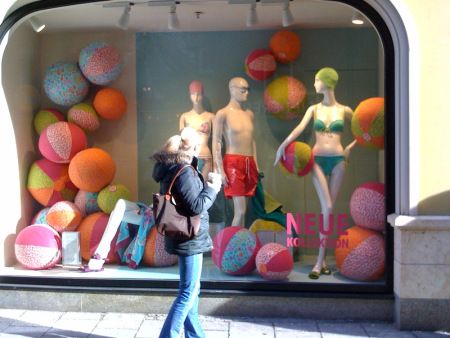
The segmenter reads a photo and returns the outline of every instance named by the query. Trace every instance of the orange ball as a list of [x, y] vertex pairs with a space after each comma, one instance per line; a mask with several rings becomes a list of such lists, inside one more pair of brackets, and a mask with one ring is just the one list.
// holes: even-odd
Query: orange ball
[[73, 184], [81, 190], [92, 192], [97, 192], [112, 182], [115, 174], [116, 168], [115, 162], [109, 154], [100, 148], [88, 148], [76, 154], [69, 164], [69, 177]]
[[103, 88], [96, 94], [93, 101], [93, 105], [96, 112], [103, 118], [109, 120], [115, 120], [121, 118], [125, 113], [127, 109], [127, 102], [125, 97], [122, 92], [116, 89], [112, 88]]
[[46, 218], [47, 224], [49, 225], [58, 232], [69, 231], [74, 231], [78, 226], [82, 220], [82, 216], [80, 211], [77, 206], [73, 203], [68, 201], [59, 201], [52, 206], [48, 211]]
[[301, 45], [299, 36], [295, 32], [287, 30], [280, 30], [273, 35], [270, 40], [269, 47], [276, 59], [278, 61], [285, 64], [294, 61], [300, 55]]

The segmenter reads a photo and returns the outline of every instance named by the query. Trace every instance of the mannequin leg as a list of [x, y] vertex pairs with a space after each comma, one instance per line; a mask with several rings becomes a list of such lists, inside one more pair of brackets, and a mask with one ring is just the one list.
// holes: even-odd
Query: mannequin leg
[[204, 158], [203, 160], [205, 161], [202, 170], [202, 175], [205, 180], [207, 180], [208, 176], [208, 173], [212, 171], [212, 158]]
[[231, 226], [240, 226], [244, 227], [246, 225], [244, 224], [245, 218], [246, 208], [247, 204], [246, 197], [242, 196], [235, 196], [234, 198], [233, 196], [234, 215]]

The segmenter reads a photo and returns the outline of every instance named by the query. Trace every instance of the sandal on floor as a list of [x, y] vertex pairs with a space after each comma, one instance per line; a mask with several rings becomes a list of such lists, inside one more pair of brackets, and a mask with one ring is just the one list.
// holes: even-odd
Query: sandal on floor
[[331, 275], [331, 271], [329, 267], [326, 265], [323, 267], [322, 268], [320, 272], [320, 274], [329, 275]]
[[313, 270], [309, 273], [308, 277], [311, 279], [319, 279], [320, 276], [320, 272]]

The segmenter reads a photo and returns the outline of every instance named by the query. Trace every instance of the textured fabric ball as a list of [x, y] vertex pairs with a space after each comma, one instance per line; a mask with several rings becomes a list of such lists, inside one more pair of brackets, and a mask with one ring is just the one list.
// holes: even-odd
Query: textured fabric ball
[[97, 92], [94, 98], [93, 105], [97, 113], [103, 118], [109, 120], [115, 120], [121, 118], [125, 113], [127, 109], [127, 102], [125, 97], [122, 92], [116, 89], [112, 88], [104, 88]]
[[57, 163], [69, 163], [72, 158], [80, 151], [86, 149], [87, 145], [87, 140], [86, 135], [83, 130], [74, 123], [66, 122], [57, 122], [50, 125], [42, 131], [39, 137], [38, 147], [41, 154], [50, 161]]
[[384, 149], [384, 98], [380, 97], [374, 97], [362, 101], [356, 108], [352, 118], [351, 127], [353, 135], [359, 144], [364, 147], [374, 149]]
[[20, 231], [15, 240], [15, 255], [18, 262], [28, 269], [37, 270], [44, 269], [48, 269], [53, 267], [60, 262], [61, 256], [61, 239], [59, 234], [54, 229], [47, 225], [43, 224], [33, 224]]
[[31, 222], [31, 224], [44, 224], [48, 225], [46, 218], [48, 212], [50, 208], [51, 207], [46, 207], [37, 212], [33, 218]]
[[100, 121], [98, 116], [96, 112], [93, 107], [89, 104], [84, 103], [80, 103], [73, 106], [69, 109], [68, 114], [68, 121], [74, 123], [87, 132], [91, 132], [97, 130], [100, 125]]
[[264, 279], [273, 280], [283, 280], [287, 279], [293, 268], [294, 264], [292, 255], [286, 247], [280, 244], [276, 243], [268, 243], [261, 247], [256, 256], [256, 267], [258, 272]]
[[256, 49], [249, 54], [246, 58], [245, 63], [245, 70], [248, 76], [254, 80], [261, 81], [266, 79], [272, 76], [276, 70], [277, 66], [275, 58], [272, 53], [268, 50], [262, 49]]
[[50, 206], [59, 201], [66, 200], [73, 201], [74, 198], [78, 190], [76, 186], [70, 181], [68, 173], [68, 165], [55, 163], [44, 158], [33, 163], [28, 174], [27, 187], [28, 190], [35, 200], [45, 207]]
[[273, 232], [280, 231], [285, 231], [285, 227], [283, 227], [280, 223], [273, 221], [266, 220], [260, 219], [256, 219], [249, 228], [249, 231], [255, 233], [259, 231], [275, 231]]
[[88, 148], [76, 154], [69, 164], [69, 176], [72, 182], [81, 190], [92, 192], [98, 192], [107, 185], [110, 184], [114, 177], [116, 169], [115, 163], [111, 156], [105, 151], [99, 148]]
[[[80, 233], [80, 239], [81, 255], [84, 260], [88, 260], [92, 257], [96, 250], [102, 238], [108, 223], [109, 219], [109, 215], [101, 212], [96, 212], [84, 218], [77, 229]], [[118, 261], [115, 252], [115, 245], [117, 238], [117, 232], [110, 245], [110, 249], [107, 256], [107, 263], [117, 263]]]
[[298, 141], [294, 141], [287, 146], [284, 151], [285, 155], [285, 159], [281, 158], [279, 167], [287, 174], [292, 174], [298, 176], [304, 176], [308, 174], [312, 169], [314, 164], [314, 158], [313, 153], [311, 147], [307, 144], [303, 142]]
[[45, 72], [43, 83], [44, 90], [48, 97], [55, 103], [64, 106], [70, 106], [82, 102], [89, 90], [89, 83], [78, 68], [77, 64], [73, 63], [58, 62], [50, 66]]
[[287, 30], [280, 30], [273, 35], [270, 40], [269, 45], [270, 49], [274, 55], [277, 61], [285, 64], [293, 61], [297, 59], [300, 54], [301, 47], [300, 38], [295, 32]]
[[372, 281], [377, 280], [383, 277], [385, 269], [385, 241], [383, 236], [378, 232], [355, 226], [345, 230], [349, 233], [339, 236], [337, 243], [340, 243], [335, 251], [336, 265], [342, 275], [350, 279], [361, 281]]
[[368, 229], [379, 231], [384, 231], [385, 229], [386, 218], [385, 199], [385, 187], [383, 183], [375, 182], [366, 182], [355, 189], [351, 196], [350, 203], [350, 213], [355, 224]]
[[97, 202], [98, 192], [91, 192], [80, 190], [79, 190], [75, 197], [74, 202], [76, 204], [83, 216], [86, 216], [93, 213], [101, 211], [99, 207]]
[[164, 236], [158, 233], [156, 227], [152, 227], [147, 237], [145, 246], [144, 255], [142, 261], [143, 264], [149, 266], [154, 266], [158, 267], [175, 265], [178, 261], [178, 256], [167, 253], [164, 242]]
[[270, 83], [264, 91], [264, 103], [267, 110], [269, 112], [275, 117], [282, 120], [291, 120], [298, 117], [300, 113], [302, 105], [306, 99], [306, 90], [302, 82], [290, 76], [281, 76]]
[[65, 121], [65, 118], [63, 114], [57, 110], [55, 109], [47, 108], [39, 111], [38, 112], [35, 116], [33, 120], [33, 124], [36, 132], [39, 134], [47, 127], [51, 124], [62, 121]]
[[215, 237], [213, 241], [212, 259], [215, 265], [224, 273], [232, 275], [243, 275], [251, 273], [255, 268], [255, 258], [260, 246], [260, 244], [255, 234], [244, 228], [237, 226], [229, 226], [220, 231]]
[[46, 218], [48, 224], [58, 232], [67, 231], [72, 231], [76, 229], [80, 223], [82, 219], [82, 215], [80, 211], [76, 205], [72, 202], [66, 201], [60, 201], [51, 206], [48, 212]]
[[131, 200], [132, 198], [131, 193], [127, 187], [122, 184], [113, 184], [104, 188], [99, 192], [97, 200], [99, 208], [105, 213], [110, 214], [113, 210], [116, 204], [119, 199]]
[[91, 82], [98, 85], [106, 85], [117, 79], [122, 70], [123, 66], [119, 52], [114, 46], [102, 41], [96, 41], [89, 44], [82, 49], [79, 56], [79, 62], [80, 68], [85, 77]]

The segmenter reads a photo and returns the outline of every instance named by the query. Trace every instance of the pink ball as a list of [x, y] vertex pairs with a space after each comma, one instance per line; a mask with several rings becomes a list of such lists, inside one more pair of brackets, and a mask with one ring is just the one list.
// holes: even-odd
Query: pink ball
[[255, 268], [255, 257], [260, 247], [260, 243], [255, 234], [249, 231], [248, 229], [237, 226], [229, 226], [220, 231], [216, 236], [213, 241], [212, 259], [216, 266], [223, 272], [232, 275], [243, 275], [251, 273]]
[[67, 231], [72, 231], [76, 229], [82, 220], [82, 216], [80, 211], [77, 206], [73, 203], [68, 201], [60, 201], [51, 206], [47, 214], [46, 219], [48, 224], [58, 232]]
[[55, 265], [59, 263], [61, 256], [61, 239], [58, 233], [48, 225], [40, 224], [33, 224], [20, 231], [16, 238], [15, 245], [15, 254], [17, 259], [25, 268], [34, 270], [47, 269], [54, 267]]
[[257, 270], [262, 277], [269, 280], [282, 280], [286, 279], [291, 272], [294, 264], [292, 255], [286, 247], [280, 244], [276, 243], [268, 243], [261, 247], [257, 254], [256, 259], [256, 266]]
[[49, 160], [56, 163], [69, 163], [70, 161], [78, 152], [87, 148], [87, 139], [83, 130], [75, 124], [68, 122], [57, 122], [50, 125], [41, 132], [39, 139], [39, 150], [44, 157]]
[[272, 76], [276, 70], [277, 66], [275, 58], [272, 53], [268, 50], [262, 49], [256, 49], [250, 53], [247, 57], [245, 61], [245, 69], [248, 76], [254, 80], [258, 80], [259, 81], [264, 80]]
[[373, 182], [366, 182], [356, 188], [352, 194], [350, 201], [350, 213], [355, 224], [368, 229], [379, 231], [384, 231], [385, 229], [386, 216], [385, 201], [385, 188], [383, 183]]
[[144, 255], [141, 262], [145, 265], [150, 266], [162, 267], [163, 266], [172, 266], [178, 262], [178, 256], [170, 254], [165, 250], [165, 243], [164, 236], [158, 233], [156, 227], [152, 227], [150, 230], [146, 241]]

